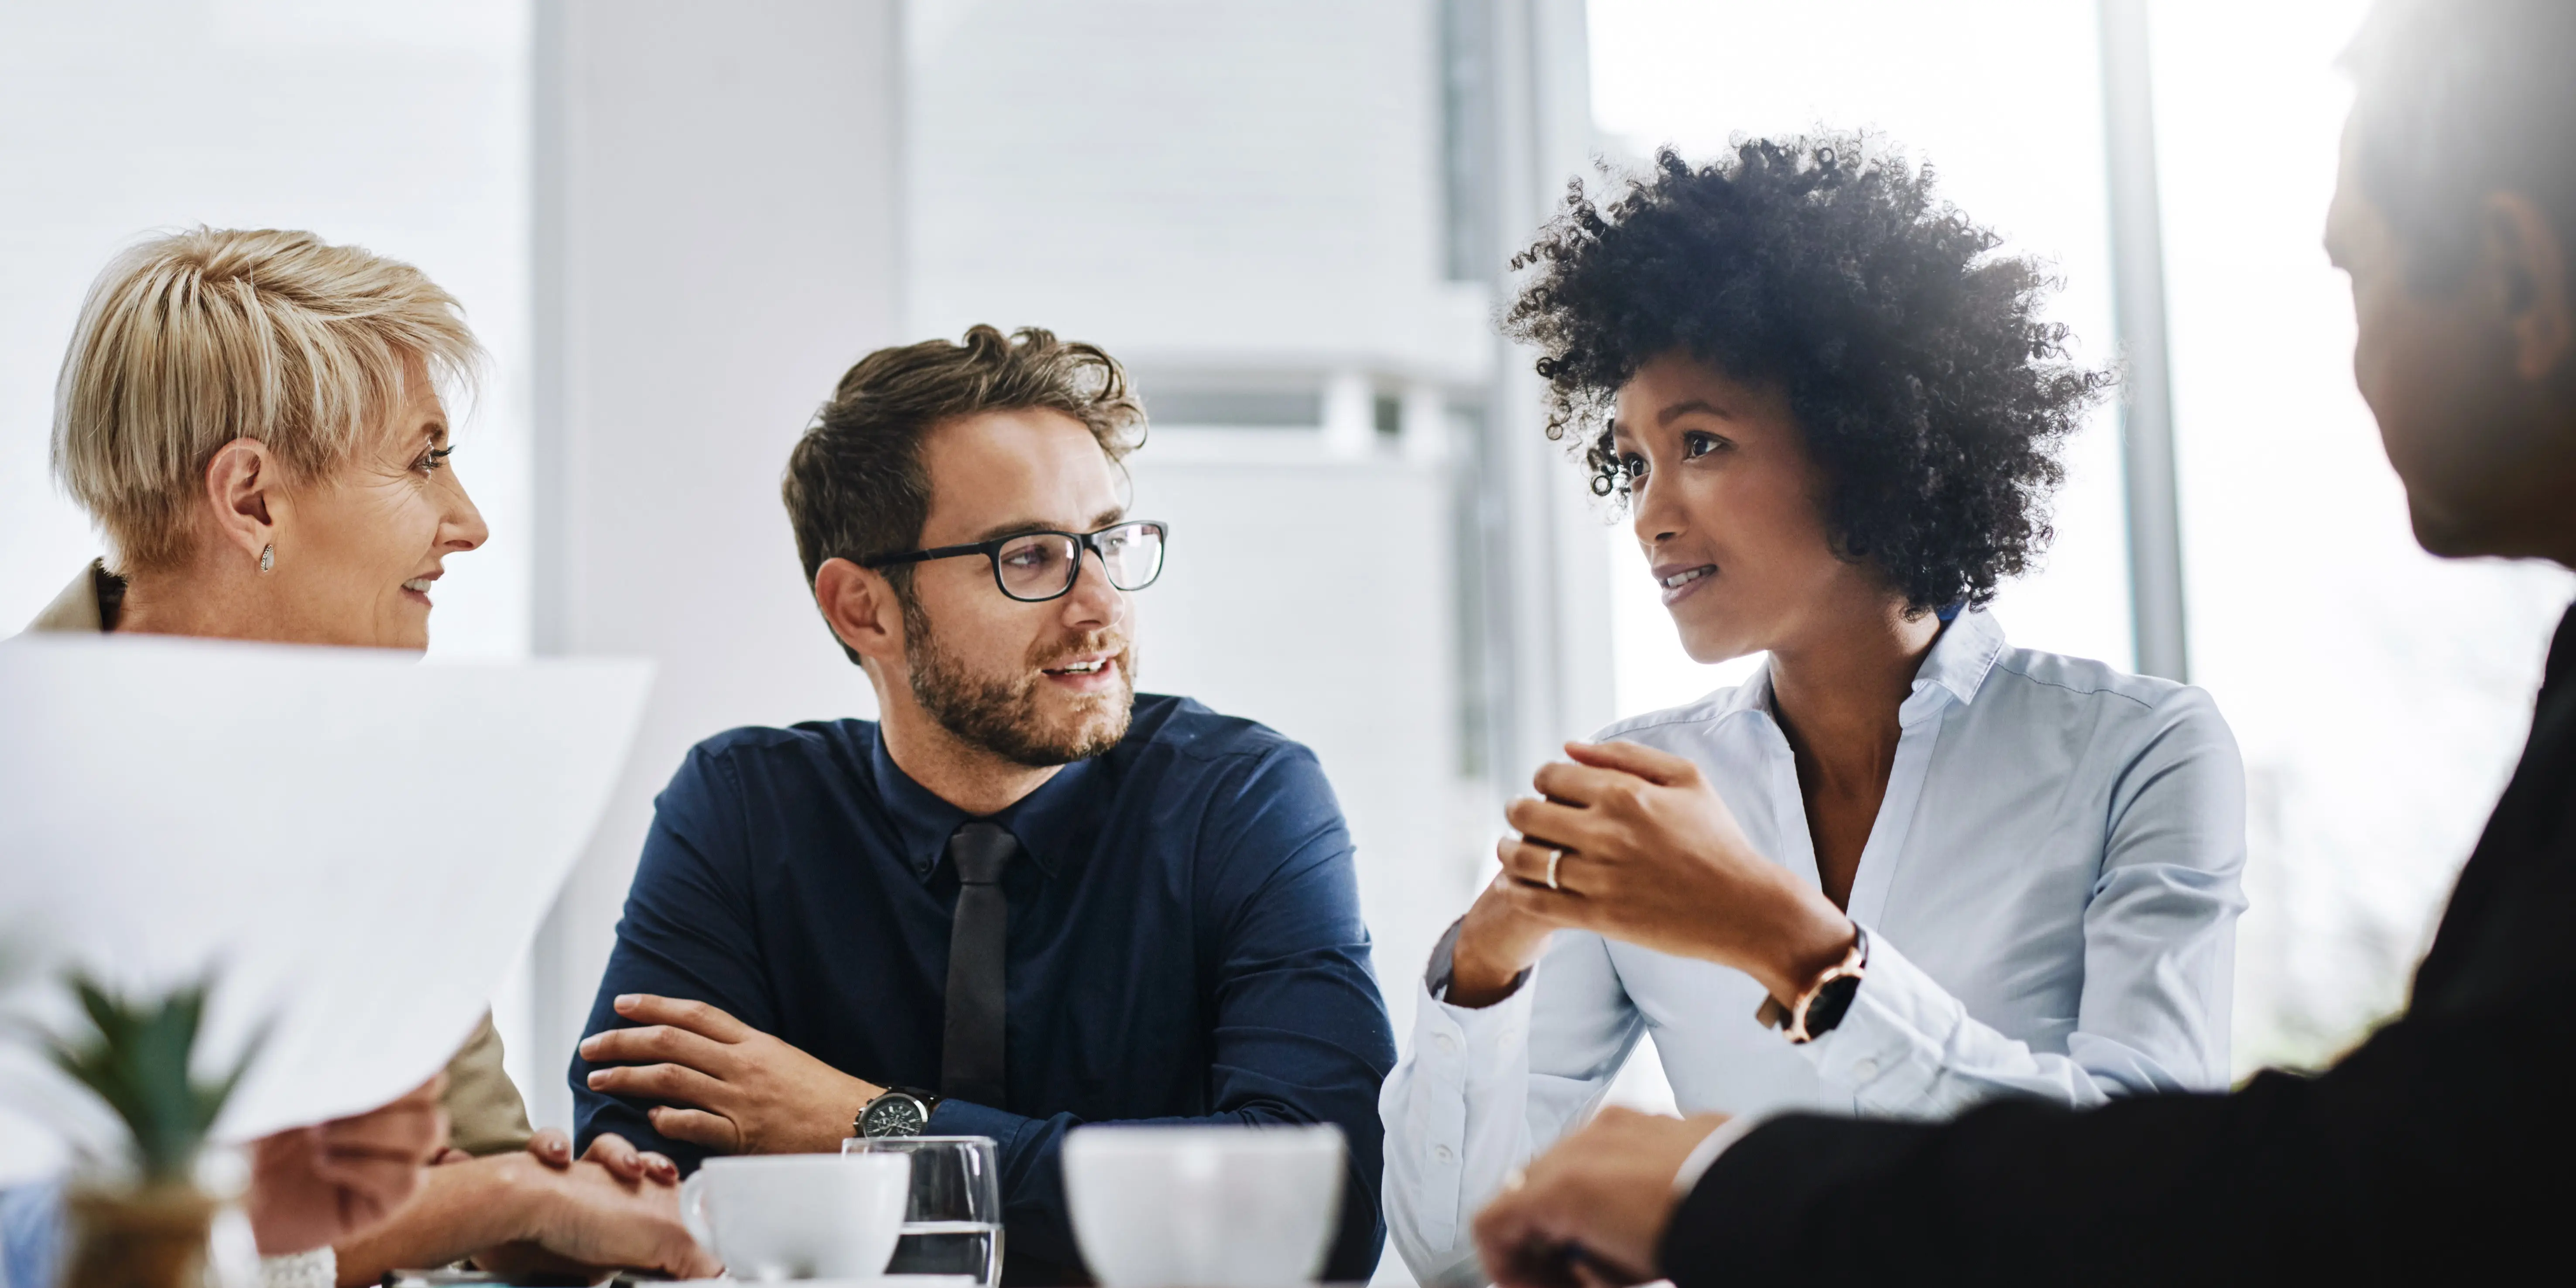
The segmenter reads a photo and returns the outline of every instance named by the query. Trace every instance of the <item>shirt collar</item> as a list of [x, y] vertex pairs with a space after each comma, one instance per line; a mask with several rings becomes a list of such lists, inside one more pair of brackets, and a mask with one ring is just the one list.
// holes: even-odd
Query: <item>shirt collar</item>
[[2007, 643], [2000, 625], [1985, 609], [1962, 611], [1945, 627], [1917, 672], [1912, 690], [1918, 695], [1930, 687], [1943, 688], [1962, 705], [1971, 704]]
[[25, 628], [30, 632], [98, 633], [113, 630], [126, 587], [123, 580], [106, 571], [102, 561], [94, 560]]
[[1748, 712], [1768, 714], [1772, 708], [1772, 685], [1768, 655], [1744, 681], [1732, 689], [1726, 698], [1715, 706], [1713, 714], [1722, 717]]
[[[953, 833], [973, 816], [912, 780], [891, 758], [881, 727], [870, 751], [880, 799], [900, 838], [902, 855], [920, 880], [927, 882], [937, 870]], [[1026, 855], [1051, 879], [1064, 868], [1064, 844], [1071, 829], [1071, 808], [1085, 794], [1082, 784], [1091, 771], [1089, 761], [1078, 761], [1063, 767], [1038, 789], [990, 818], [1012, 832]]]
[[[1960, 611], [1949, 621], [1919, 667], [1911, 691], [1918, 696], [1933, 687], [1947, 693], [1963, 705], [1972, 701], [2004, 648], [2005, 638], [1999, 623], [1985, 610]], [[1767, 714], [1772, 710], [1773, 690], [1768, 659], [1716, 706], [1713, 713], [1721, 717], [1747, 711]], [[2571, 620], [2576, 620], [2576, 610], [2571, 610]]]

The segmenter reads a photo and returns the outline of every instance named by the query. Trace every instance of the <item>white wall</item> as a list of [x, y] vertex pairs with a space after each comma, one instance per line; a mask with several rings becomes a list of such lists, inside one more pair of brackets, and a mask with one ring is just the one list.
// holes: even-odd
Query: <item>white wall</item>
[[543, 652], [652, 656], [661, 670], [625, 781], [537, 945], [532, 1079], [522, 1085], [540, 1122], [569, 1120], [565, 1067], [591, 1005], [656, 792], [691, 743], [732, 726], [874, 714], [871, 694], [812, 610], [777, 487], [789, 448], [850, 362], [894, 338], [899, 66], [893, 4], [782, 0], [709, 6], [670, 1], [561, 0], [542, 9], [536, 60], [538, 367], [549, 376], [540, 401], [538, 486], [546, 522], [535, 575], [536, 642]]
[[973, 322], [1036, 323], [1103, 342], [1131, 362], [1375, 363], [1472, 382], [1489, 358], [1482, 291], [1441, 280], [1439, 113], [1435, 16], [1425, 0], [1270, 0], [1210, 5], [1184, 0], [1120, 0], [1074, 5], [1004, 0], [915, 0], [905, 8], [911, 61], [907, 327], [920, 335], [954, 334]]

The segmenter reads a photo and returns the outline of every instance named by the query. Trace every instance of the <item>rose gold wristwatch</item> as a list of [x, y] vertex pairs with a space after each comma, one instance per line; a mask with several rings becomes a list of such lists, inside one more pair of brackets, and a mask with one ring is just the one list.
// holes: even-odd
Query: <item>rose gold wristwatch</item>
[[1755, 1016], [1765, 1026], [1783, 1029], [1788, 1040], [1795, 1045], [1810, 1042], [1835, 1028], [1850, 1008], [1865, 974], [1868, 945], [1866, 931], [1855, 926], [1855, 940], [1839, 963], [1827, 969], [1788, 1005], [1766, 995]]

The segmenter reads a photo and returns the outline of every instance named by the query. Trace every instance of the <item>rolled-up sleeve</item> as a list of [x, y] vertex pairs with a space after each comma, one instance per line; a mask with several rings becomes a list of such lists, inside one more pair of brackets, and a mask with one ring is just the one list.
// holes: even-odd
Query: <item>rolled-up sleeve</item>
[[1802, 1049], [1822, 1079], [1850, 1090], [1862, 1112], [1905, 1117], [1945, 1117], [1997, 1094], [2021, 1094], [2084, 1108], [2126, 1094], [2223, 1088], [2227, 1079], [2234, 922], [2243, 909], [2244, 778], [2236, 744], [2204, 690], [2182, 687], [2159, 703], [2122, 760], [2109, 800], [2103, 856], [2083, 917], [2083, 980], [2076, 1022], [2063, 1054], [2037, 1050], [1986, 1025], [1893, 943], [1873, 934], [1867, 976], [1839, 1027]]
[[1386, 1127], [1386, 1207], [1391, 1239], [1416, 1278], [1426, 1284], [1483, 1281], [1467, 1223], [1511, 1172], [1597, 1106], [1642, 1033], [1643, 1019], [1627, 997], [1601, 938], [1566, 930], [1518, 991], [1486, 1008], [1465, 1008], [1432, 998], [1422, 981], [1409, 1051], [1385, 1085], [1380, 1108]]

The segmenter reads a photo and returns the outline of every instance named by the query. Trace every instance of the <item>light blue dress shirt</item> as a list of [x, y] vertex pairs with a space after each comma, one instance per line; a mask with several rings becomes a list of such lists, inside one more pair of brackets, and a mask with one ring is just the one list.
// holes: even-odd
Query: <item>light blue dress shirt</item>
[[[1650, 1031], [1681, 1110], [1751, 1115], [1789, 1109], [1902, 1116], [1947, 1116], [1990, 1096], [2020, 1093], [2081, 1107], [2137, 1092], [2225, 1086], [2233, 951], [2245, 846], [2243, 769], [2231, 734], [2205, 691], [2008, 645], [1992, 615], [1975, 610], [1950, 623], [1927, 656], [1899, 713], [1901, 733], [1884, 799], [1859, 863], [1847, 911], [1869, 934], [1867, 976], [1837, 1029], [1802, 1047], [1754, 1020], [1764, 990], [1737, 970], [1565, 931], [1514, 996], [1477, 1010], [1422, 996], [1409, 1049], [1384, 1088], [1387, 1218], [1396, 1247], [1425, 1283], [1473, 1275], [1472, 1216], [1511, 1171], [1592, 1113], [1642, 1034]], [[1696, 761], [1759, 851], [1813, 883], [1818, 873], [1791, 749], [1773, 715], [1767, 668], [1740, 687], [1611, 726], [1597, 737], [1643, 743]]]

